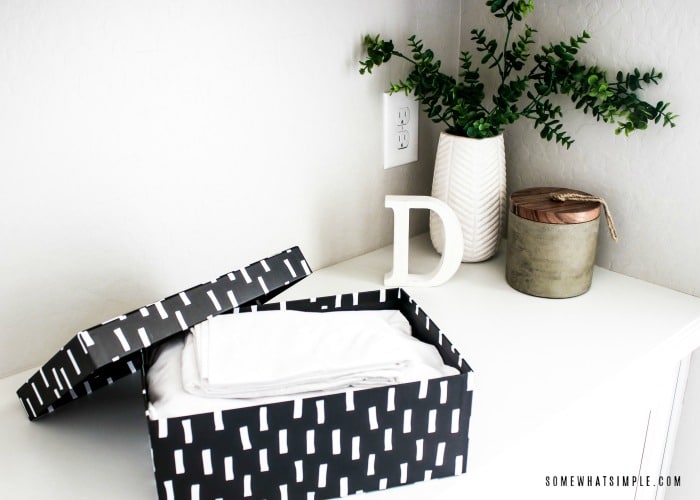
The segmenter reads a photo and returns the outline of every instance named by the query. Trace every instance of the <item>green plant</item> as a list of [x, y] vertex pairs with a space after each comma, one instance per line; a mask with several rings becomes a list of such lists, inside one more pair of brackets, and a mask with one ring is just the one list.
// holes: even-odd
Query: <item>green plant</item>
[[[609, 80], [605, 71], [595, 66], [585, 65], [576, 59], [576, 54], [591, 36], [585, 32], [564, 42], [542, 46], [534, 55], [530, 52], [536, 30], [526, 24], [520, 33], [515, 33], [515, 25], [534, 9], [533, 0], [487, 0], [486, 5], [495, 16], [503, 19], [507, 25], [505, 40], [500, 46], [497, 40], [487, 37], [484, 29], [471, 29], [471, 38], [481, 56], [480, 63], [498, 71], [499, 83], [488, 105], [479, 67], [473, 67], [472, 54], [468, 51], [461, 51], [459, 80], [440, 71], [441, 64], [431, 49], [424, 48], [423, 42], [414, 35], [409, 38], [410, 57], [396, 50], [392, 41], [366, 35], [364, 42], [368, 57], [361, 62], [360, 74], [371, 73], [373, 68], [385, 63], [395, 56], [410, 62], [413, 66], [405, 79], [390, 85], [390, 92], [412, 92], [432, 121], [445, 124], [449, 133], [476, 138], [492, 137], [502, 133], [505, 127], [522, 117], [533, 121], [542, 138], [570, 147], [574, 140], [563, 130], [561, 106], [554, 104], [551, 99], [554, 95], [567, 95], [576, 107], [607, 123], [616, 123], [615, 133], [628, 135], [635, 130], [646, 129], [650, 122], [673, 126], [677, 116], [668, 111], [669, 103], [661, 101], [654, 105], [640, 99], [636, 92], [649, 84], [658, 84], [663, 74], [654, 69], [643, 73], [637, 68], [628, 73], [618, 71], [614, 80]], [[534, 63], [528, 70], [526, 66], [531, 59]]]

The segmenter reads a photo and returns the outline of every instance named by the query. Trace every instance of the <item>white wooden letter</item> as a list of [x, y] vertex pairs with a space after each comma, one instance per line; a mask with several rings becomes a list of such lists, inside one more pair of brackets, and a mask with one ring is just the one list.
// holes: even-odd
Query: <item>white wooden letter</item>
[[[385, 286], [438, 286], [449, 280], [457, 270], [461, 262], [463, 242], [463, 238], [459, 221], [450, 207], [440, 200], [427, 196], [403, 196], [387, 195], [385, 199], [385, 207], [393, 209], [394, 215], [394, 232], [393, 265], [392, 271], [386, 274], [384, 281]], [[445, 246], [439, 264], [433, 271], [423, 274], [412, 274], [408, 273], [409, 229], [409, 209], [426, 209], [434, 211], [440, 218], [444, 226], [445, 232]]]

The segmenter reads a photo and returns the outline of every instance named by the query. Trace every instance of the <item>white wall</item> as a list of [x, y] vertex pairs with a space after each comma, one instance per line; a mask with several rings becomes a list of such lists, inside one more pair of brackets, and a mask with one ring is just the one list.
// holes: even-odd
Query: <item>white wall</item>
[[[580, 53], [584, 61], [612, 71], [608, 75], [614, 79], [616, 69], [628, 70], [657, 68], [665, 74], [660, 86], [651, 88], [643, 95], [652, 102], [662, 99], [671, 101], [671, 110], [681, 115], [676, 128], [654, 127], [627, 137], [613, 135], [614, 126], [596, 122], [591, 116], [575, 111], [569, 101], [562, 100], [565, 113], [564, 124], [576, 141], [569, 150], [540, 139], [531, 122], [520, 121], [506, 131], [509, 190], [550, 185], [580, 189], [604, 197], [611, 207], [620, 236], [616, 244], [601, 230], [597, 263], [609, 269], [695, 295], [700, 295], [700, 198], [697, 194], [700, 178], [697, 160], [700, 155], [700, 121], [700, 102], [696, 94], [696, 82], [700, 80], [700, 66], [693, 63], [700, 48], [697, 26], [700, 22], [700, 4], [692, 0], [661, 2], [650, 0], [580, 0], [564, 2], [557, 0], [536, 0], [536, 10], [525, 21], [538, 30], [538, 46], [550, 41], [562, 41], [585, 30], [593, 37]], [[463, 0], [463, 18], [462, 47], [472, 48], [467, 27], [495, 25], [482, 0]]]
[[428, 194], [437, 129], [423, 123], [420, 164], [384, 171], [381, 164], [381, 94], [390, 78], [400, 76], [406, 69], [396, 65], [371, 77], [358, 75], [362, 35], [377, 32], [400, 39], [418, 31], [456, 66], [459, 44], [460, 0], [429, 2], [418, 0], [348, 1], [310, 0], [114, 1], [104, 0], [7, 0], [0, 2], [0, 272], [0, 377], [43, 362], [77, 331], [293, 245], [300, 245], [312, 267], [317, 268], [390, 243], [392, 225], [389, 211], [383, 207], [384, 194]]

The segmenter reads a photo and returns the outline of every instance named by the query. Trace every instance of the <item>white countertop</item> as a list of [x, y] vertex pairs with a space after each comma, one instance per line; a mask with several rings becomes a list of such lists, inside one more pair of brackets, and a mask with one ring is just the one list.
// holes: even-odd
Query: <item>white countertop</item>
[[[547, 488], [547, 475], [633, 475], [639, 472], [621, 464], [631, 448], [638, 446], [638, 427], [648, 425], [646, 411], [636, 413], [622, 429], [611, 427], [611, 421], [645, 399], [649, 381], [660, 379], [682, 358], [700, 345], [700, 299], [597, 268], [590, 292], [574, 299], [553, 300], [531, 297], [510, 289], [504, 278], [504, 250], [493, 260], [478, 264], [463, 264], [450, 282], [436, 288], [406, 288], [457, 347], [476, 373], [467, 475], [434, 481], [370, 494], [375, 499], [439, 497], [445, 499], [537, 498], [578, 499], [634, 498], [634, 488]], [[0, 380], [0, 427], [4, 435], [0, 455], [0, 497], [16, 499], [152, 499], [156, 497], [139, 377], [131, 377], [59, 409], [56, 413], [30, 424], [14, 392], [34, 370]], [[281, 300], [382, 288], [384, 275], [391, 268], [391, 247], [387, 247], [318, 271], [279, 296]], [[411, 240], [411, 271], [428, 271], [438, 260], [424, 236]]]

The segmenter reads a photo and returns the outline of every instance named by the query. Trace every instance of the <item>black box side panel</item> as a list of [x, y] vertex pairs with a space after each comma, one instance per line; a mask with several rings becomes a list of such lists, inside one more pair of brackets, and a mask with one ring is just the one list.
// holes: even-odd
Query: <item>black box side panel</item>
[[149, 422], [159, 499], [190, 498], [195, 491], [202, 498], [308, 499], [307, 494], [313, 492], [317, 500], [338, 497], [362, 491], [369, 491], [463, 473], [467, 462], [469, 412], [471, 405], [471, 393], [466, 391], [466, 375], [445, 378], [267, 405]]

